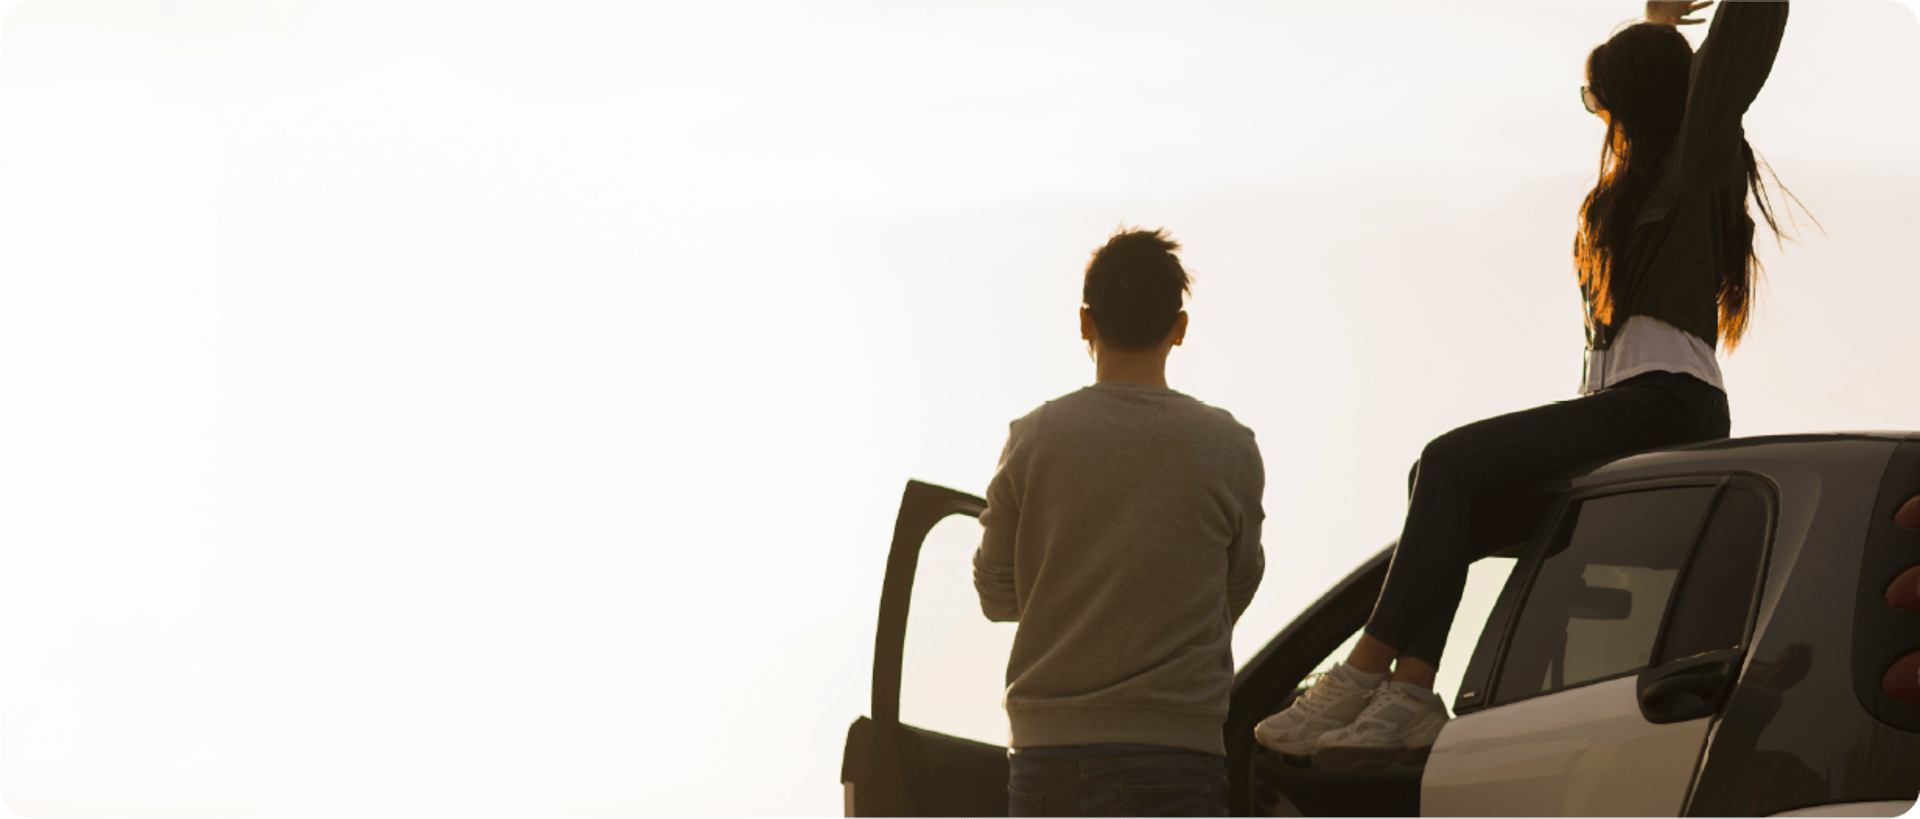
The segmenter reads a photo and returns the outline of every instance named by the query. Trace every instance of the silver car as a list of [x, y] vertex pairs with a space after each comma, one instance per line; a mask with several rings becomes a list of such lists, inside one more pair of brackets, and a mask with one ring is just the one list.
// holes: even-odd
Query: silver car
[[[1226, 730], [1234, 815], [1524, 815], [1901, 815], [1920, 797], [1920, 433], [1876, 432], [1739, 438], [1643, 452], [1487, 494], [1472, 509], [1473, 542], [1484, 556], [1476, 571], [1504, 574], [1503, 590], [1485, 613], [1462, 611], [1454, 629], [1478, 630], [1447, 724], [1425, 764], [1346, 774], [1253, 743], [1252, 725], [1297, 697], [1307, 676], [1364, 626], [1385, 574], [1392, 547], [1373, 556], [1290, 623], [1237, 672]], [[1006, 748], [901, 723], [899, 705], [907, 615], [923, 537], [948, 515], [978, 515], [985, 502], [955, 490], [909, 481], [897, 520], [882, 597], [873, 671], [873, 711], [849, 729], [842, 769], [848, 815], [1006, 815]]]

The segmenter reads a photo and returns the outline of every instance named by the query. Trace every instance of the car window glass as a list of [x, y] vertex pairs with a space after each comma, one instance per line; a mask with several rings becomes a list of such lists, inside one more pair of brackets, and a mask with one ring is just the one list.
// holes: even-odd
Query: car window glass
[[1481, 635], [1486, 621], [1517, 562], [1514, 557], [1486, 557], [1470, 564], [1466, 584], [1443, 650], [1443, 661], [1437, 669], [1434, 690], [1447, 704], [1454, 702], [1462, 679], [1467, 669], [1468, 659]]
[[1769, 514], [1765, 500], [1754, 491], [1731, 486], [1720, 497], [1685, 576], [1669, 622], [1660, 663], [1741, 646], [1764, 551]]
[[1016, 624], [991, 622], [984, 618], [972, 581], [972, 557], [980, 543], [982, 528], [974, 517], [953, 514], [935, 525], [923, 543], [911, 594], [903, 658], [900, 720], [913, 726], [996, 745], [1007, 745], [1009, 728], [1003, 706], [1005, 672]]
[[1588, 498], [1570, 509], [1571, 520], [1560, 528], [1527, 593], [1496, 686], [1496, 704], [1630, 672], [1648, 665], [1671, 593], [1717, 487], [1679, 487]]

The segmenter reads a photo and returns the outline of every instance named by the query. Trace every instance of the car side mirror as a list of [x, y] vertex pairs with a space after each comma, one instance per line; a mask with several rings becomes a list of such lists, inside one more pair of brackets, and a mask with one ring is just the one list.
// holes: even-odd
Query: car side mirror
[[1599, 620], [1623, 620], [1629, 618], [1632, 610], [1632, 595], [1629, 590], [1582, 585], [1574, 591], [1570, 602], [1569, 616], [1573, 618]]

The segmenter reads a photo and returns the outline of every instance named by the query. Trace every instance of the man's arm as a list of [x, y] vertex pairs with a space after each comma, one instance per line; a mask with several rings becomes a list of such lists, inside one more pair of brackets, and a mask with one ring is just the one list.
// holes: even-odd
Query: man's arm
[[1264, 575], [1264, 552], [1261, 542], [1261, 536], [1264, 513], [1262, 502], [1264, 491], [1264, 467], [1256, 446], [1250, 442], [1252, 448], [1250, 474], [1243, 484], [1241, 528], [1233, 543], [1229, 545], [1227, 587], [1229, 609], [1235, 623], [1249, 605]]
[[1011, 432], [986, 494], [987, 506], [979, 518], [983, 528], [982, 542], [973, 559], [974, 582], [985, 618], [994, 621], [1018, 621], [1020, 612], [1015, 592], [1014, 569], [1014, 543], [1019, 511], [1015, 502], [1016, 494], [1012, 485], [1015, 455], [1014, 438]]

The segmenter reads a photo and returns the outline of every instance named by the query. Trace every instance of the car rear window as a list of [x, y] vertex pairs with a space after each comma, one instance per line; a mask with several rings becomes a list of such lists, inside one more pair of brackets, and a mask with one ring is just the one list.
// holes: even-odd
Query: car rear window
[[1729, 486], [1716, 503], [1715, 511], [1702, 536], [1673, 611], [1659, 655], [1661, 664], [1718, 650], [1742, 647], [1770, 519], [1769, 506], [1759, 493], [1737, 486]]

